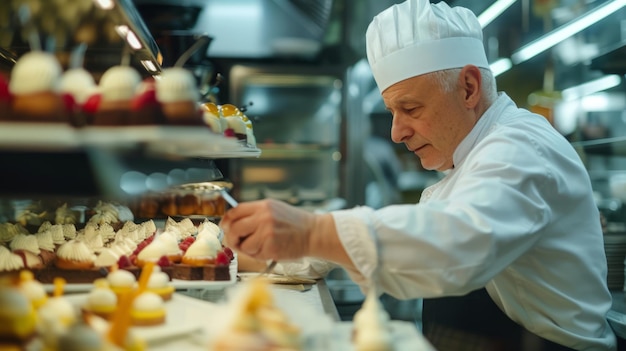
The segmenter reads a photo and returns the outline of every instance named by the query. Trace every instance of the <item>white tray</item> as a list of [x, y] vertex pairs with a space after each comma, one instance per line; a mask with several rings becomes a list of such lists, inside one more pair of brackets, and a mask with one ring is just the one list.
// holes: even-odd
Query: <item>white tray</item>
[[[165, 302], [166, 310], [166, 320], [164, 324], [155, 326], [139, 326], [131, 327], [131, 332], [148, 344], [148, 350], [152, 349], [159, 344], [182, 338], [191, 339], [192, 334], [206, 334], [202, 332], [206, 326], [206, 317], [215, 314], [216, 305], [210, 302], [197, 299], [180, 294], [175, 293], [169, 301]], [[65, 296], [73, 305], [79, 308], [85, 304], [87, 294], [75, 294]]]

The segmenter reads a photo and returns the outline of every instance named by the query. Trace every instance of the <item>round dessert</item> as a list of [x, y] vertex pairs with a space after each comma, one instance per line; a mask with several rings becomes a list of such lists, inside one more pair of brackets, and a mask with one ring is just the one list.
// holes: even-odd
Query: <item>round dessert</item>
[[123, 269], [113, 269], [107, 276], [107, 280], [110, 288], [118, 297], [125, 293], [132, 291], [136, 287], [137, 283], [137, 279], [135, 275], [128, 271]]
[[58, 342], [58, 349], [65, 351], [100, 351], [108, 349], [106, 344], [104, 338], [93, 329], [82, 323], [77, 323], [69, 328], [67, 332], [60, 336]]
[[109, 286], [108, 280], [105, 278], [94, 280], [94, 288], [88, 293], [84, 307], [82, 306], [83, 310], [101, 317], [105, 319], [110, 319], [116, 309], [118, 300], [117, 296]]
[[106, 70], [102, 76], [99, 83], [99, 90], [101, 95], [101, 99], [93, 120], [93, 125], [110, 126], [119, 126], [128, 125], [131, 120], [132, 108], [131, 110], [132, 101], [141, 81], [141, 76], [135, 69], [129, 66], [115, 66]]
[[31, 303], [24, 294], [14, 287], [6, 285], [0, 285], [0, 339], [9, 343], [22, 343], [34, 335], [36, 331], [36, 327], [37, 319], [35, 311]]
[[20, 272], [20, 279], [18, 287], [21, 292], [25, 295], [32, 304], [35, 309], [39, 308], [47, 302], [48, 297], [46, 292], [43, 286], [39, 281], [35, 280], [32, 272], [24, 270]]
[[146, 291], [137, 296], [133, 301], [130, 313], [131, 315], [131, 323], [136, 326], [150, 326], [159, 325], [165, 323], [166, 317], [166, 312], [163, 299], [154, 292]]
[[163, 70], [161, 77], [156, 83], [156, 97], [161, 106], [162, 111], [168, 123], [174, 125], [203, 125], [203, 113], [199, 104], [200, 96], [195, 78], [191, 72], [181, 67], [173, 67]]
[[77, 316], [77, 312], [72, 304], [63, 296], [64, 288], [66, 281], [62, 278], [55, 278], [54, 283], [54, 289], [53, 296], [47, 299], [46, 303], [39, 308], [38, 313], [43, 329], [47, 329], [54, 333], [63, 331], [76, 322]]
[[56, 122], [67, 122], [65, 105], [58, 88], [62, 72], [62, 68], [56, 57], [52, 54], [40, 51], [31, 51], [20, 57], [13, 68], [11, 74], [9, 88], [13, 97], [11, 107], [13, 119], [21, 121]]
[[57, 258], [55, 262], [56, 267], [62, 269], [74, 270], [79, 269], [90, 269], [94, 267], [94, 262], [96, 257], [90, 249], [82, 241], [75, 239], [68, 241], [57, 248]]
[[169, 275], [162, 271], [158, 265], [155, 265], [148, 281], [147, 286], [147, 291], [153, 292], [161, 297], [164, 301], [169, 301], [172, 297], [175, 290], [174, 286], [171, 283]]

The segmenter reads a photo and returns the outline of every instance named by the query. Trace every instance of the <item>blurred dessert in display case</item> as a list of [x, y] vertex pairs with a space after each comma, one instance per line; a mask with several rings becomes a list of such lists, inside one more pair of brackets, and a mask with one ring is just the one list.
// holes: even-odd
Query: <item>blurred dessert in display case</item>
[[148, 218], [161, 219], [171, 217], [189, 217], [195, 220], [208, 218], [216, 220], [222, 217], [226, 210], [226, 204], [220, 192], [222, 188], [231, 189], [232, 183], [221, 181], [215, 181], [213, 182], [205, 182], [184, 184], [161, 192], [150, 192], [139, 196], [137, 200], [133, 201], [131, 207], [138, 218]]

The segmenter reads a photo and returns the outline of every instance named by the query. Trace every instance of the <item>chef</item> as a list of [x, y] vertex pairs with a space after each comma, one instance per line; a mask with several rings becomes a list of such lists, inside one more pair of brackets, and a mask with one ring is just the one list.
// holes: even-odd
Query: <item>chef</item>
[[483, 48], [481, 27], [472, 11], [426, 0], [409, 0], [384, 10], [373, 19], [366, 32], [367, 58], [385, 104], [392, 117], [391, 140], [405, 145], [420, 161], [424, 169], [441, 171], [444, 176], [439, 182], [425, 189], [418, 204], [393, 205], [377, 210], [363, 206], [324, 214], [311, 213], [272, 199], [243, 203], [228, 212], [222, 221], [228, 245], [257, 260], [287, 260], [314, 256], [343, 266], [364, 290], [374, 287], [397, 298], [423, 298], [423, 332], [437, 350], [616, 350], [616, 338], [605, 317], [613, 302], [606, 283], [607, 270], [599, 213], [593, 198], [590, 179], [577, 153], [546, 119], [519, 107], [503, 92], [498, 91]]

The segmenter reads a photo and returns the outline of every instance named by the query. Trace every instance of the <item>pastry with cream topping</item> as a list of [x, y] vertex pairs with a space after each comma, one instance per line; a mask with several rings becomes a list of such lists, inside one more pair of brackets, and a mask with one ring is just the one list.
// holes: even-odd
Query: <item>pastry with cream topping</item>
[[130, 311], [132, 324], [136, 326], [150, 326], [164, 324], [166, 320], [166, 311], [163, 299], [156, 293], [149, 291], [144, 291], [134, 298]]
[[161, 297], [165, 301], [169, 301], [172, 297], [175, 290], [174, 286], [171, 284], [171, 280], [169, 275], [161, 270], [161, 267], [157, 266], [154, 266], [146, 287], [147, 291], [153, 292]]
[[231, 318], [225, 328], [210, 345], [210, 350], [215, 351], [256, 350], [270, 351], [275, 350], [294, 351], [303, 349], [301, 330], [290, 321], [286, 314], [275, 305], [267, 280], [259, 278], [246, 282], [239, 295], [230, 302], [233, 306]]
[[17, 61], [11, 73], [9, 88], [12, 95], [11, 114], [14, 120], [25, 122], [35, 121], [40, 122], [68, 122], [66, 104], [59, 89], [59, 85], [62, 73], [62, 67], [54, 54], [39, 51], [31, 51], [21, 56]]
[[19, 255], [12, 253], [9, 249], [5, 247], [0, 245], [0, 273], [15, 273], [19, 271], [24, 268], [24, 263], [22, 259]]
[[394, 350], [389, 321], [389, 315], [384, 309], [374, 289], [370, 289], [362, 306], [355, 314], [353, 319], [354, 323], [353, 343], [356, 351], [392, 351]]
[[101, 278], [94, 281], [94, 285], [88, 294], [85, 303], [82, 307], [83, 310], [87, 312], [92, 313], [105, 319], [110, 319], [117, 307], [118, 297], [109, 286], [109, 284], [106, 278]]
[[60, 246], [57, 250], [57, 259], [55, 263], [56, 267], [63, 269], [73, 270], [80, 269], [91, 269], [94, 265], [96, 257], [84, 242], [75, 239], [67, 242]]
[[200, 96], [195, 78], [191, 72], [181, 67], [173, 67], [163, 70], [160, 79], [156, 81], [156, 97], [161, 106], [162, 112], [169, 125], [203, 125], [202, 110], [199, 104]]
[[121, 66], [114, 66], [106, 70], [102, 76], [99, 83], [100, 100], [96, 111], [93, 117], [93, 124], [100, 126], [122, 126], [130, 124], [132, 110], [130, 106], [141, 81], [141, 76], [133, 67]]
[[43, 268], [43, 262], [40, 256], [39, 257], [40, 251], [36, 235], [17, 234], [10, 243], [10, 247], [13, 252], [21, 257], [24, 261], [25, 267], [30, 268]]

